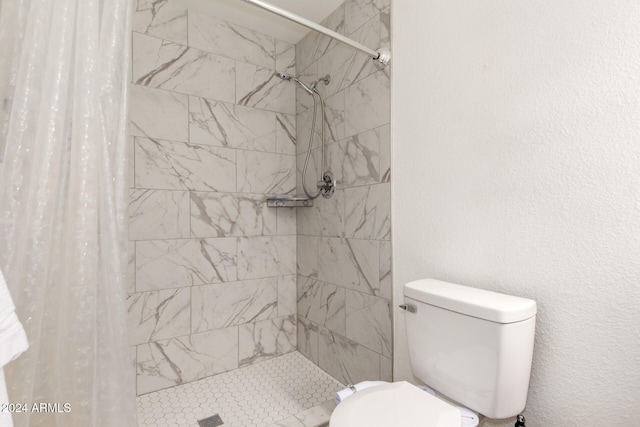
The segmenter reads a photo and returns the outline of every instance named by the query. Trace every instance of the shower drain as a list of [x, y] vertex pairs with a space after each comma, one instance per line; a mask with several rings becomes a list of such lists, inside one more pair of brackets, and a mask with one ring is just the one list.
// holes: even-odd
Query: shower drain
[[219, 426], [224, 424], [221, 418], [218, 414], [214, 415], [200, 420], [198, 420], [199, 427], [214, 427]]

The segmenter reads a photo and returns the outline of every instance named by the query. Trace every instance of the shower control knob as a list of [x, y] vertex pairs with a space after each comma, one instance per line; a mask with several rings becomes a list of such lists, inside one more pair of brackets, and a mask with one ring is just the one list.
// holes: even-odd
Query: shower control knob
[[336, 186], [336, 181], [331, 171], [326, 171], [323, 175], [322, 180], [317, 183], [318, 188], [321, 190], [321, 193], [324, 198], [330, 198], [333, 194], [335, 190]]

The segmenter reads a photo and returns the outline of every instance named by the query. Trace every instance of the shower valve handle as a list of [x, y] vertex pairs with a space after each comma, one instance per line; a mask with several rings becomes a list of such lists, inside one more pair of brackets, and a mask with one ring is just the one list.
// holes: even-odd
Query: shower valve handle
[[336, 186], [336, 181], [333, 175], [330, 171], [326, 171], [323, 175], [322, 180], [317, 182], [317, 187], [321, 193], [324, 198], [330, 198], [333, 194], [335, 190]]

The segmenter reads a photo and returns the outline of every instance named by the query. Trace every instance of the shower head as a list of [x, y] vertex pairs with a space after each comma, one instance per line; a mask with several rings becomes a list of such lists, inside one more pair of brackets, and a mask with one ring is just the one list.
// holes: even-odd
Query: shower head
[[313, 96], [315, 92], [314, 88], [310, 88], [296, 77], [293, 76], [283, 72], [276, 72], [275, 75], [280, 78], [287, 81], [293, 80], [294, 81], [298, 84], [308, 93]]

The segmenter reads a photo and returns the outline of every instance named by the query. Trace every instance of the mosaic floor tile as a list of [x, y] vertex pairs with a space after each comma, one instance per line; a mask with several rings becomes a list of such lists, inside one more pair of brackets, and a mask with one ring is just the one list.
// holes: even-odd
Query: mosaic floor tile
[[181, 426], [198, 427], [198, 421], [218, 414], [224, 423], [223, 427], [254, 427], [287, 426], [312, 427], [323, 424], [327, 421], [333, 407], [333, 394], [345, 387], [296, 351], [284, 355], [228, 372], [171, 388], [150, 393], [137, 397], [139, 427], [158, 427]]

